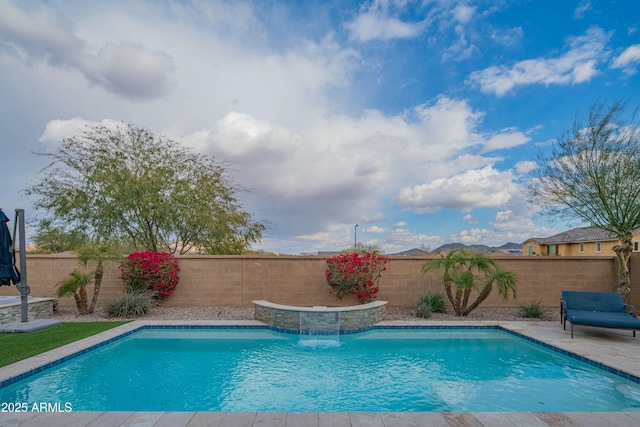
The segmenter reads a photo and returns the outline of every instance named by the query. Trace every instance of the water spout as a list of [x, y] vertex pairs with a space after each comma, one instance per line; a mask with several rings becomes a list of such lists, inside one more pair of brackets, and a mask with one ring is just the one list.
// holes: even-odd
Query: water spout
[[340, 346], [340, 311], [327, 312], [311, 311], [300, 311], [300, 332], [299, 345], [309, 347], [320, 348]]

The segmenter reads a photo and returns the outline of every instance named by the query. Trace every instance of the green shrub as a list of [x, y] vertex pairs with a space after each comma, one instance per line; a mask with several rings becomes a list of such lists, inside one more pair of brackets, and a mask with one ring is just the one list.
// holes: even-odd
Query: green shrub
[[137, 317], [144, 315], [150, 311], [157, 303], [156, 293], [152, 291], [134, 291], [124, 293], [122, 296], [106, 301], [103, 310], [107, 317], [120, 317], [122, 318]]
[[418, 305], [425, 304], [429, 304], [432, 308], [432, 312], [445, 313], [447, 310], [447, 304], [446, 297], [443, 293], [435, 292], [430, 292], [420, 298]]
[[432, 313], [433, 312], [432, 307], [429, 303], [420, 303], [417, 307], [416, 313], [417, 317], [425, 318], [425, 319], [430, 317]]
[[533, 301], [527, 304], [520, 305], [520, 312], [522, 317], [529, 318], [534, 318], [541, 319], [545, 317], [545, 313], [544, 309], [539, 301]]
[[416, 316], [424, 318], [429, 318], [433, 312], [437, 312], [442, 313], [446, 312], [447, 306], [445, 295], [441, 293], [435, 292], [430, 292], [425, 295], [421, 297], [417, 305]]

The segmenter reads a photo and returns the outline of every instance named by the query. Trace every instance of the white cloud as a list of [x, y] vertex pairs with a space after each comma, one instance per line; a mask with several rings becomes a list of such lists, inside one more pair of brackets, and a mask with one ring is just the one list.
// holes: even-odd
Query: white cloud
[[78, 135], [84, 130], [98, 126], [103, 126], [110, 129], [115, 130], [124, 126], [124, 123], [120, 121], [105, 119], [97, 121], [88, 120], [78, 117], [67, 120], [52, 120], [47, 123], [43, 132], [39, 139], [39, 141], [46, 145], [54, 145], [66, 138], [70, 138]]
[[362, 6], [361, 11], [352, 22], [347, 23], [345, 26], [349, 31], [352, 39], [362, 42], [366, 42], [374, 40], [386, 40], [408, 38], [413, 38], [419, 35], [427, 28], [427, 21], [410, 22], [406, 22], [393, 16], [397, 8], [402, 9], [406, 2], [398, 2], [381, 0], [377, 0]]
[[543, 226], [536, 225], [530, 218], [517, 213], [512, 210], [497, 211], [494, 221], [490, 222], [491, 228], [477, 228], [462, 230], [451, 235], [447, 240], [451, 242], [461, 242], [467, 244], [474, 244], [501, 245], [509, 242], [520, 243], [531, 237], [536, 237], [552, 235], [556, 230]]
[[579, 4], [577, 8], [574, 11], [574, 19], [581, 19], [584, 17], [585, 13], [591, 10], [592, 10], [592, 5], [590, 1], [586, 0]]
[[477, 244], [481, 242], [486, 242], [488, 237], [491, 233], [490, 231], [485, 229], [476, 228], [469, 230], [462, 230], [459, 232], [451, 235], [452, 242], [461, 243], [468, 245]]
[[422, 32], [425, 25], [422, 23], [409, 23], [403, 22], [396, 18], [380, 16], [374, 13], [368, 13], [359, 16], [351, 23], [347, 25], [354, 39], [363, 42], [379, 39], [386, 40], [401, 38], [413, 38]]
[[276, 126], [265, 120], [258, 120], [247, 114], [231, 111], [220, 119], [213, 129], [201, 131], [187, 137], [189, 144], [195, 147], [203, 147], [211, 144], [221, 151], [228, 158], [238, 162], [261, 162], [282, 160], [289, 156], [297, 156], [296, 150], [301, 149], [298, 136], [286, 129]]
[[[449, 60], [460, 61], [468, 58], [480, 51], [469, 39], [467, 33], [467, 29], [471, 27], [471, 22], [476, 13], [476, 7], [460, 4], [453, 7], [451, 11], [447, 11], [438, 18], [441, 29], [449, 23], [453, 26], [455, 41], [447, 48], [443, 52], [442, 57], [444, 61]], [[446, 15], [449, 13], [452, 14], [450, 18]]]
[[492, 136], [487, 142], [483, 148], [483, 152], [489, 152], [502, 149], [506, 149], [511, 148], [525, 144], [532, 139], [521, 132], [511, 132], [509, 133], [503, 133]]
[[[481, 144], [482, 138], [475, 130], [482, 114], [470, 110], [469, 106], [463, 101], [440, 97], [432, 103], [418, 106], [411, 112], [393, 116], [387, 116], [378, 111], [369, 111], [359, 118], [325, 115], [303, 133], [296, 133], [283, 126], [276, 126], [267, 120], [259, 119], [245, 113], [229, 112], [212, 127], [178, 138], [201, 151], [230, 161], [241, 178], [241, 184], [250, 189], [252, 198], [270, 200], [267, 217], [286, 217], [279, 227], [302, 230], [310, 224], [315, 227], [332, 219], [355, 223], [378, 222], [385, 219], [383, 214], [367, 214], [406, 182], [416, 179], [434, 179], [444, 172], [463, 170], [473, 164], [485, 165], [487, 160], [480, 157], [457, 158], [455, 154]], [[394, 174], [399, 169], [405, 170], [406, 174]]]
[[465, 24], [471, 21], [472, 18], [476, 11], [476, 8], [469, 6], [460, 4], [454, 8], [453, 13], [455, 19], [462, 24]]
[[464, 211], [470, 211], [476, 208], [493, 208], [505, 206], [513, 197], [519, 194], [519, 190], [513, 182], [512, 172], [500, 172], [490, 165], [482, 169], [465, 171], [461, 174], [447, 178], [438, 178], [427, 184], [416, 185], [410, 188], [403, 188], [399, 193], [395, 202], [405, 210], [420, 213], [436, 212], [443, 209], [454, 209]]
[[108, 44], [98, 51], [96, 55], [86, 54], [82, 55], [82, 59], [76, 64], [79, 69], [90, 82], [116, 94], [129, 98], [142, 100], [151, 99], [164, 95], [169, 91], [169, 77], [175, 69], [172, 58], [167, 54], [161, 51], [153, 51], [137, 43], [121, 43], [119, 44]]
[[518, 214], [511, 210], [497, 211], [494, 221], [491, 224], [497, 234], [508, 237], [503, 237], [503, 241], [513, 241], [517, 243], [521, 243], [531, 237], [542, 237], [552, 235], [557, 232], [555, 229], [535, 224], [531, 218]]
[[34, 60], [44, 60], [57, 65], [63, 65], [75, 60], [75, 56], [85, 48], [85, 42], [73, 34], [74, 26], [70, 20], [56, 13], [52, 8], [41, 4], [30, 10], [21, 9], [8, 0], [0, 0], [0, 8], [2, 12], [0, 16], [0, 33], [16, 55], [25, 61]]
[[442, 57], [443, 60], [449, 60], [460, 61], [468, 58], [478, 52], [478, 48], [474, 44], [470, 43], [465, 34], [464, 28], [461, 24], [456, 27], [455, 32], [457, 36], [456, 41], [443, 52]]
[[462, 217], [463, 221], [464, 221], [470, 224], [477, 224], [480, 222], [470, 214], [468, 214]]
[[380, 245], [384, 252], [390, 253], [417, 247], [434, 248], [446, 243], [442, 236], [419, 233], [401, 228], [395, 230], [388, 235]]
[[636, 64], [640, 62], [640, 44], [636, 44], [628, 47], [618, 56], [614, 60], [611, 67], [614, 68], [623, 68], [627, 73], [631, 74], [635, 73], [635, 68], [631, 66]]
[[382, 234], [387, 232], [390, 230], [387, 228], [381, 227], [374, 225], [374, 226], [363, 228], [363, 233], [368, 234]]
[[68, 120], [53, 120], [47, 123], [43, 132], [39, 139], [40, 142], [50, 145], [62, 140], [66, 138], [70, 138], [78, 134], [80, 130], [88, 126], [92, 126], [96, 123], [91, 121], [80, 118], [75, 118]]
[[397, 228], [403, 228], [407, 226], [409, 224], [405, 221], [402, 221], [395, 223], [393, 226]]
[[511, 46], [515, 45], [521, 41], [524, 35], [524, 30], [520, 27], [516, 27], [509, 29], [504, 30], [498, 29], [494, 29], [490, 34], [491, 39], [492, 39], [498, 43], [507, 46]]
[[[483, 139], [477, 130], [483, 114], [472, 110], [466, 102], [440, 96], [432, 101], [396, 115], [388, 115], [376, 110], [366, 111], [360, 118], [319, 112], [309, 119], [306, 111], [298, 112], [302, 105], [295, 102], [287, 109], [288, 122], [276, 125], [274, 120], [238, 111], [229, 111], [213, 124], [196, 132], [188, 132], [178, 127], [172, 128], [172, 138], [229, 163], [238, 182], [251, 191], [244, 198], [251, 209], [256, 210], [258, 218], [278, 221], [269, 228], [278, 234], [305, 236], [305, 250], [331, 249], [329, 242], [338, 242], [349, 238], [342, 236], [323, 241], [324, 247], [312, 247], [323, 239], [311, 240], [309, 230], [326, 230], [335, 223], [353, 231], [353, 224], [372, 224], [386, 221], [386, 216], [378, 210], [401, 188], [410, 186], [415, 182], [427, 182], [474, 167], [482, 168], [493, 160], [481, 155], [464, 154], [469, 150], [482, 147]], [[300, 128], [300, 113], [307, 124]], [[335, 231], [326, 231], [333, 236]]]
[[165, 95], [169, 89], [169, 78], [175, 69], [170, 55], [160, 51], [153, 51], [140, 44], [132, 43], [107, 44], [96, 53], [91, 53], [87, 41], [75, 35], [75, 29], [68, 18], [58, 13], [48, 6], [40, 5], [34, 10], [27, 10], [16, 7], [9, 1], [3, 0], [0, 4], [3, 12], [0, 16], [0, 34], [11, 47], [12, 53], [26, 62], [41, 61], [59, 68], [70, 68], [78, 71], [90, 82], [118, 95], [133, 99], [148, 100]]
[[529, 219], [523, 219], [522, 217], [516, 216], [512, 210], [508, 210], [504, 211], [498, 211], [495, 216], [495, 219], [492, 224], [496, 229], [503, 230], [515, 230], [519, 229], [522, 230], [524, 226], [528, 226], [528, 230], [532, 228], [533, 224]]
[[536, 169], [537, 165], [535, 161], [521, 161], [517, 163], [516, 162], [515, 169], [518, 174], [527, 174], [532, 171]]
[[606, 46], [611, 36], [598, 27], [591, 27], [584, 36], [569, 39], [569, 50], [564, 54], [555, 58], [539, 58], [520, 61], [510, 66], [493, 66], [483, 70], [472, 73], [467, 81], [471, 83], [480, 85], [481, 91], [485, 93], [492, 93], [501, 97], [518, 86], [537, 84], [561, 84], [561, 85], [582, 83], [590, 80], [598, 73], [596, 65], [607, 56]]

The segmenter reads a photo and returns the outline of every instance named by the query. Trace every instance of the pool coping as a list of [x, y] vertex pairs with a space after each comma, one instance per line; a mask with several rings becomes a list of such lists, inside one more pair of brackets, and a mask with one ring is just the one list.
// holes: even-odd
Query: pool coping
[[389, 302], [385, 301], [375, 301], [363, 304], [350, 306], [293, 306], [273, 303], [265, 300], [255, 300], [252, 302], [256, 305], [267, 308], [271, 308], [283, 311], [308, 312], [314, 312], [318, 313], [329, 312], [363, 311], [374, 308], [384, 307]]

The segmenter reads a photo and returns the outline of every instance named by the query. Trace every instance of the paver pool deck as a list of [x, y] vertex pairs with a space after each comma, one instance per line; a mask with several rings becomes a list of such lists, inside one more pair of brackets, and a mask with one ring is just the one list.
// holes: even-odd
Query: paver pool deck
[[[418, 426], [485, 426], [489, 427], [514, 426], [640, 426], [640, 411], [623, 412], [449, 412], [445, 413], [429, 412], [392, 413], [350, 412], [132, 412], [0, 413], [0, 427], [11, 426], [40, 426], [44, 427], [63, 426], [152, 426], [188, 427], [204, 426], [233, 427], [248, 426], [326, 427], [359, 426], [365, 427]], [[481, 325], [486, 326], [498, 325], [502, 327], [636, 376], [640, 377], [640, 337], [634, 338], [631, 332], [589, 327], [575, 327], [575, 337], [571, 339], [569, 330], [564, 331], [560, 322], [503, 322], [487, 321], [481, 322], [387, 321], [377, 324], [404, 326], [412, 325], [465, 326]], [[0, 381], [46, 364], [143, 325], [264, 325], [255, 321], [136, 321], [0, 369]]]

